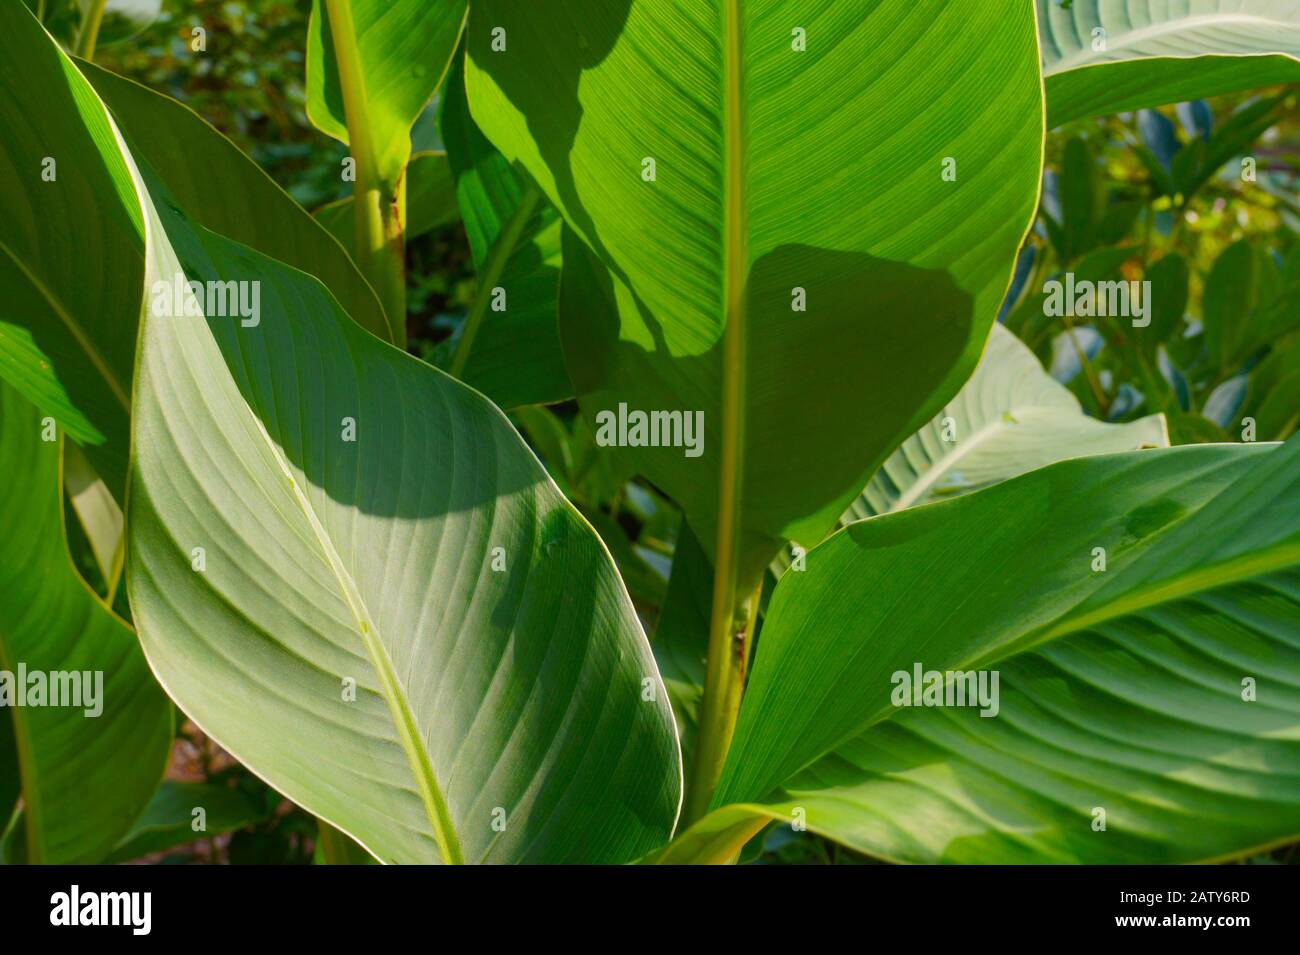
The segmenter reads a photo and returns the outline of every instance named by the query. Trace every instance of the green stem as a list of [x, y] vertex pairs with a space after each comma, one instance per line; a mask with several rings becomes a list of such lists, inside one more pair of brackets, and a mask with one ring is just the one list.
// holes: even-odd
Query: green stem
[[375, 290], [384, 308], [394, 342], [404, 348], [406, 307], [404, 228], [405, 218], [405, 173], [394, 186], [384, 182], [379, 169], [378, 153], [372, 134], [364, 72], [357, 41], [350, 0], [325, 0], [344, 103], [351, 154], [356, 167], [353, 188], [358, 267]]
[[531, 182], [525, 190], [516, 209], [506, 224], [491, 252], [479, 277], [479, 285], [474, 302], [467, 318], [447, 371], [454, 377], [462, 378], [472, 348], [485, 316], [492, 294], [524, 230], [531, 219], [541, 199], [541, 191]]
[[36, 11], [36, 18], [43, 23], [45, 15], [46, 5], [46, 0], [38, 0]]
[[720, 590], [715, 574], [714, 602], [709, 637], [706, 674], [694, 762], [684, 805], [682, 827], [689, 826], [707, 813], [729, 749], [741, 703], [761, 594], [761, 581], [745, 600], [728, 599]]
[[[93, 0], [87, 9], [79, 30], [75, 51], [77, 55], [88, 61], [93, 60], [99, 30], [102, 22], [107, 0]], [[42, 16], [39, 11], [38, 17]]]
[[689, 825], [707, 813], [731, 742], [740, 705], [758, 601], [757, 589], [742, 603], [743, 597], [752, 589], [749, 581], [740, 582], [741, 504], [743, 486], [744, 406], [746, 383], [747, 321], [746, 280], [749, 266], [744, 95], [744, 57], [741, 0], [725, 0], [724, 97], [725, 170], [724, 175], [723, 389], [718, 512], [714, 561], [714, 579], [706, 671], [694, 765], [685, 799], [682, 825]]

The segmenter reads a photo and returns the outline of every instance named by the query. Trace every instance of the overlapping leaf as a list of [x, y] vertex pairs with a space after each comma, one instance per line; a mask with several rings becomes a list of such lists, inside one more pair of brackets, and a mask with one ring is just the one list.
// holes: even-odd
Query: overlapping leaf
[[396, 184], [410, 156], [412, 126], [443, 79], [462, 32], [466, 14], [467, 0], [313, 0], [307, 47], [307, 112], [314, 125], [344, 143], [349, 143], [347, 112], [331, 28], [330, 7], [349, 8], [358, 56], [355, 79], [365, 98], [368, 135], [373, 142], [380, 177], [391, 186]]
[[[809, 828], [881, 857], [913, 861], [1186, 861], [1225, 858], [1300, 834], [1300, 458], [1300, 441], [1281, 446], [1200, 446], [1076, 459], [1036, 471], [973, 495], [852, 524], [809, 555], [807, 572], [784, 576], [769, 608], [759, 656], [715, 806], [734, 803], [684, 835], [666, 858], [725, 858], [770, 816], [792, 818], [800, 808]], [[895, 675], [917, 666], [936, 671], [997, 671], [1001, 678], [996, 717], [983, 717], [975, 707], [894, 707]]]
[[[136, 386], [128, 584], [142, 642], [158, 677], [198, 724], [290, 798], [348, 832], [383, 860], [625, 861], [667, 838], [680, 800], [680, 765], [670, 714], [648, 646], [607, 552], [495, 408], [477, 394], [360, 330], [315, 279], [195, 225], [153, 172], [140, 173], [119, 139], [108, 136], [81, 152], [79, 165], [102, 168], [114, 186], [96, 197], [104, 207], [134, 205], [148, 239], [143, 258], [148, 280], [259, 282], [261, 311], [253, 324], [216, 314], [145, 316]], [[24, 12], [4, 35], [4, 62], [108, 121], [94, 91]], [[111, 846], [131, 819], [75, 842], [87, 854], [103, 839]], [[44, 776], [72, 798], [106, 794], [51, 773]], [[95, 742], [119, 754], [143, 749], [131, 740], [119, 744], [100, 724]], [[55, 494], [54, 475], [22, 486]], [[96, 756], [95, 764], [119, 778], [121, 762]], [[5, 552], [29, 569], [32, 548]], [[129, 726], [143, 734], [151, 725], [138, 717]]]
[[560, 275], [561, 219], [526, 173], [518, 173], [482, 134], [470, 114], [465, 94], [463, 65], [458, 61], [451, 72], [443, 100], [441, 125], [478, 278], [475, 301], [453, 348], [449, 371], [474, 386], [504, 408], [561, 401], [572, 396], [559, 338], [557, 298]]
[[[111, 148], [117, 135], [102, 105], [92, 97], [76, 96], [68, 79], [76, 70], [66, 58], [52, 65], [64, 78], [50, 74], [38, 110], [23, 92], [33, 84], [26, 57], [6, 56], [0, 59], [0, 264], [0, 375], [77, 441], [120, 502], [126, 481], [131, 381], [136, 335], [144, 288], [142, 263], [143, 225], [138, 209], [124, 200], [125, 166]], [[34, 22], [22, 3], [0, 4], [0, 33], [12, 38]], [[101, 162], [84, 162], [83, 157], [101, 149], [106, 157]], [[37, 26], [36, 35], [41, 43], [51, 42]]]
[[1036, 0], [1046, 82], [1049, 128], [1073, 119], [1207, 97], [1244, 89], [1300, 81], [1300, 1], [1291, 0], [1075, 0], [1067, 5], [1055, 0]]
[[[522, 162], [567, 221], [560, 321], [569, 372], [588, 419], [616, 410], [704, 413], [704, 453], [688, 458], [681, 447], [627, 447], [638, 468], [682, 504], [700, 540], [713, 551], [722, 484], [738, 504], [744, 576], [758, 571], [785, 538], [816, 538], [832, 524], [886, 454], [932, 415], [971, 372], [1008, 283], [1014, 256], [1034, 208], [1041, 166], [1040, 75], [1032, 9], [1017, 2], [923, 5], [901, 0], [838, 4], [793, 0], [760, 4], [586, 0], [556, 7], [487, 0], [474, 5], [467, 35], [469, 100], [477, 123], [509, 160]], [[732, 356], [724, 359], [726, 327], [732, 330]]]
[[1085, 415], [1076, 397], [1044, 371], [1034, 354], [1000, 324], [994, 326], [986, 352], [970, 381], [933, 421], [902, 444], [880, 469], [842, 518], [847, 522], [978, 489], [1070, 457], [1169, 445], [1163, 416], [1153, 415], [1124, 424], [1109, 424]]
[[109, 108], [135, 155], [144, 159], [165, 184], [177, 205], [204, 227], [227, 236], [318, 278], [358, 323], [387, 341], [395, 340], [377, 297], [342, 248], [281, 188], [227, 138], [183, 104], [91, 64], [79, 65]]
[[[84, 585], [66, 550], [59, 470], [59, 440], [47, 441], [49, 423], [10, 386], [0, 383], [0, 502], [0, 654], [0, 667], [9, 691], [26, 698], [4, 700], [6, 719], [0, 729], [13, 740], [23, 803], [20, 840], [26, 860], [37, 863], [91, 863], [101, 861], [142, 812], [161, 777], [171, 745], [172, 707], [150, 674], [133, 632]], [[6, 823], [14, 803], [0, 800], [0, 812]], [[5, 771], [7, 742], [0, 742], [0, 771]], [[0, 789], [12, 788], [8, 778]]]

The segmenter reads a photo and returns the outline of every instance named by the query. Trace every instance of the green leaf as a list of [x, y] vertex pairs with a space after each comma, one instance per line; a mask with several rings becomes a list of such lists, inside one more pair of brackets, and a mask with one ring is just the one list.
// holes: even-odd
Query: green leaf
[[[17, 48], [0, 63], [0, 185], [0, 289], [0, 375], [77, 442], [120, 502], [126, 483], [131, 378], [144, 279], [139, 251], [143, 244], [143, 226], [138, 209], [128, 201], [130, 182], [121, 156], [109, 150], [101, 161], [84, 161], [118, 135], [98, 99], [73, 95], [71, 60], [51, 58], [46, 46], [51, 42], [22, 3], [0, 4], [0, 32], [12, 37], [17, 29], [33, 39], [36, 48]], [[44, 75], [45, 85], [33, 85], [33, 75]]]
[[183, 104], [87, 62], [77, 64], [111, 111], [135, 156], [144, 160], [166, 185], [177, 205], [204, 227], [220, 233], [320, 279], [359, 325], [390, 342], [394, 337], [377, 297], [344, 251], [309, 214], [227, 138]]
[[[87, 145], [77, 163], [120, 169], [128, 178], [96, 197], [100, 206], [135, 205], [149, 241], [143, 261], [149, 281], [180, 274], [189, 282], [259, 282], [262, 312], [251, 327], [231, 317], [145, 314], [134, 397], [128, 586], [142, 641], [157, 675], [192, 719], [252, 771], [386, 860], [625, 861], [667, 838], [680, 802], [680, 761], [665, 693], [645, 694], [658, 678], [652, 655], [606, 549], [557, 490], [497, 409], [475, 392], [358, 328], [318, 280], [196, 225], [144, 163], [111, 137]], [[95, 92], [26, 15], [5, 17], [3, 62], [20, 60], [26, 80], [93, 107]], [[132, 817], [115, 829], [101, 818], [115, 808], [93, 767], [125, 789], [121, 763], [97, 759], [90, 770], [67, 758], [43, 777], [68, 801], [100, 800], [76, 822], [95, 829], [74, 842], [86, 856], [114, 845]], [[21, 580], [3, 589], [28, 607], [28, 588], [51, 577], [31, 574], [33, 546], [6, 553], [22, 560]], [[149, 752], [144, 740], [115, 741], [101, 720], [95, 739], [115, 753]], [[27, 609], [42, 638], [61, 632]], [[119, 649], [110, 631], [92, 644], [102, 652]], [[153, 726], [137, 714], [128, 727], [142, 736]], [[60, 535], [44, 526], [34, 539], [58, 542]], [[108, 614], [104, 628], [130, 634]], [[20, 431], [36, 441], [36, 418]], [[32, 458], [5, 448], [5, 461]]]
[[1001, 325], [995, 325], [985, 354], [970, 381], [938, 416], [894, 452], [841, 519], [845, 523], [976, 490], [1067, 458], [1148, 447], [1167, 447], [1169, 443], [1163, 415], [1151, 415], [1126, 424], [1109, 424], [1085, 415], [1077, 398], [1044, 370], [1033, 353]]
[[93, 470], [84, 455], [75, 444], [66, 444], [64, 448], [63, 467], [63, 479], [68, 499], [85, 533], [97, 566], [109, 591], [106, 601], [111, 607], [122, 569], [121, 560], [124, 553], [124, 519], [121, 509], [103, 481]]
[[1294, 336], [1287, 341], [1282, 342], [1250, 374], [1247, 398], [1241, 414], [1254, 419], [1257, 437], [1267, 440], [1282, 440], [1290, 437], [1300, 426], [1300, 404], [1296, 400], [1296, 395], [1300, 395], [1300, 336]]
[[713, 569], [701, 545], [684, 521], [679, 530], [666, 597], [660, 609], [652, 644], [658, 664], [672, 703], [684, 755], [684, 764], [689, 767], [699, 722], [698, 713], [705, 677], [705, 662], [713, 581]]
[[428, 101], [441, 84], [459, 40], [466, 16], [467, 0], [313, 0], [307, 40], [307, 115], [319, 129], [343, 143], [349, 143], [347, 115], [328, 11], [333, 6], [350, 6], [358, 57], [357, 87], [364, 98], [367, 137], [372, 141], [380, 177], [391, 186], [398, 182], [411, 153], [411, 129]]
[[554, 7], [487, 0], [474, 5], [467, 34], [469, 100], [476, 122], [508, 160], [521, 162], [566, 219], [560, 324], [566, 362], [586, 418], [597, 425], [625, 403], [631, 411], [703, 414], [701, 456], [688, 458], [682, 447], [625, 447], [638, 469], [680, 503], [707, 552], [716, 556], [720, 525], [740, 581], [755, 580], [785, 538], [815, 538], [828, 529], [888, 452], [936, 412], [971, 372], [1008, 286], [1014, 260], [1037, 201], [1042, 145], [1039, 65], [1032, 10], [1012, 0], [924, 6], [905, 0], [836, 5], [796, 0], [757, 5], [584, 0]]
[[560, 217], [525, 172], [517, 172], [483, 135], [470, 114], [465, 92], [462, 60], [457, 59], [447, 84], [441, 121], [457, 195], [478, 276], [476, 298], [458, 337], [448, 371], [484, 393], [502, 408], [563, 401], [574, 393], [565, 369], [556, 312], [560, 270]]
[[1049, 129], [1074, 119], [1196, 99], [1274, 84], [1300, 82], [1300, 5], [1293, 0], [1195, 0], [1174, 4], [1158, 0], [1127, 0], [1122, 4], [1099, 0], [1077, 0], [1066, 6], [1055, 0], [1036, 0], [1046, 85]]
[[[225, 834], [263, 821], [268, 815], [267, 809], [247, 794], [227, 786], [208, 783], [165, 781], [158, 789], [142, 816], [105, 861], [108, 865], [126, 862], [203, 839]], [[196, 810], [202, 810], [202, 816], [196, 815]]]
[[313, 860], [314, 864], [343, 865], [367, 865], [376, 864], [377, 860], [353, 840], [325, 822], [318, 820], [318, 830]]
[[1258, 337], [1249, 328], [1252, 315], [1259, 302], [1262, 273], [1271, 266], [1261, 253], [1257, 251], [1248, 239], [1241, 239], [1226, 248], [1215, 261], [1205, 282], [1202, 306], [1206, 347], [1221, 373], [1231, 372], [1235, 363]]
[[1062, 259], [1070, 263], [1096, 245], [1096, 230], [1099, 223], [1098, 206], [1101, 193], [1097, 168], [1088, 146], [1083, 139], [1076, 137], [1067, 141], [1063, 157], [1060, 196], [1062, 212], [1062, 224], [1065, 247], [1062, 251]]
[[[225, 319], [196, 324], [146, 320], [136, 403], [136, 463], [130, 501], [129, 591], [147, 653], [168, 689], [205, 731], [293, 800], [356, 839], [384, 861], [622, 861], [661, 841], [671, 830], [680, 795], [680, 773], [668, 704], [642, 701], [642, 680], [658, 680], [653, 660], [612, 562], [591, 529], [562, 497], [493, 405], [429, 367], [359, 332], [317, 287], [297, 274], [211, 236], [189, 234], [175, 217], [167, 234], [201, 275], [253, 275], [271, 304], [258, 331], [244, 334]], [[205, 571], [191, 568], [195, 546], [205, 547]], [[503, 833], [492, 828], [497, 807], [505, 811]], [[356, 682], [356, 702], [347, 702], [348, 679]], [[233, 686], [245, 703], [230, 707]], [[356, 442], [343, 438], [355, 421]]]
[[[967, 497], [852, 524], [808, 555], [807, 572], [784, 576], [769, 607], [758, 657], [715, 805], [739, 804], [681, 839], [708, 844], [715, 855], [739, 845], [758, 813], [805, 820], [808, 828], [878, 857], [906, 861], [1180, 862], [1229, 858], [1300, 835], [1300, 440], [1285, 445], [1199, 446], [1091, 457], [1062, 462]], [[926, 671], [997, 671], [997, 715], [987, 719], [973, 706], [895, 706], [896, 692], [918, 664]], [[1092, 828], [1098, 807], [1106, 812], [1105, 832]]]
[[[32, 863], [94, 863], [106, 856], [144, 808], [162, 775], [171, 745], [172, 707], [151, 677], [133, 632], [81, 581], [65, 545], [58, 440], [48, 441], [41, 414], [7, 385], [0, 383], [0, 501], [0, 625], [0, 707], [6, 709], [16, 744], [23, 809], [25, 858]], [[43, 687], [43, 701], [16, 695]], [[6, 823], [13, 802], [0, 803]], [[56, 682], [61, 687], [59, 705], [53, 705]]]
[[1152, 283], [1149, 298], [1151, 310], [1151, 325], [1138, 336], [1139, 344], [1145, 355], [1153, 358], [1159, 346], [1181, 331], [1189, 297], [1190, 272], [1186, 259], [1176, 252], [1170, 252], [1148, 268], [1144, 278]]
[[[407, 190], [407, 218], [405, 236], [408, 241], [455, 222], [461, 217], [456, 202], [455, 185], [445, 152], [416, 152], [406, 170]], [[353, 211], [354, 196], [349, 195], [320, 207], [313, 214], [315, 219], [331, 233], [355, 261], [354, 247], [356, 239]]]

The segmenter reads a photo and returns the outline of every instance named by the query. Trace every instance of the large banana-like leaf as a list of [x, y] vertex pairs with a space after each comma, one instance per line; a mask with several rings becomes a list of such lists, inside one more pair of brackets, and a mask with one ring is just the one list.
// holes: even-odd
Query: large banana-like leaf
[[[366, 119], [365, 133], [372, 145], [380, 177], [391, 186], [396, 185], [411, 154], [411, 127], [443, 80], [463, 29], [468, 0], [313, 0], [307, 43], [307, 114], [316, 127], [344, 143], [349, 143], [348, 119], [345, 104], [345, 84], [364, 101], [352, 103], [354, 108], [364, 108]], [[341, 64], [348, 75], [342, 77], [331, 29], [341, 13], [347, 16], [354, 31], [348, 42], [355, 45], [355, 60]]]
[[183, 104], [87, 62], [78, 64], [112, 113], [135, 155], [143, 158], [162, 179], [178, 206], [194, 217], [199, 224], [319, 278], [357, 323], [390, 342], [395, 339], [377, 297], [340, 245], [253, 161], [243, 154], [236, 145]]
[[999, 323], [993, 329], [986, 351], [972, 378], [936, 418], [902, 444], [885, 463], [841, 519], [844, 523], [975, 490], [1067, 458], [1147, 447], [1168, 447], [1169, 439], [1163, 415], [1153, 415], [1124, 424], [1109, 424], [1085, 415], [1077, 398], [1045, 372], [1035, 355]]
[[[68, 81], [51, 75], [49, 86], [35, 86], [22, 56], [0, 56], [0, 289], [0, 375], [77, 442], [120, 502], [126, 484], [131, 378], [143, 291], [143, 268], [138, 251], [144, 240], [139, 210], [124, 202], [102, 201], [119, 195], [126, 171], [121, 159], [108, 148], [117, 136], [102, 105], [92, 97], [77, 97]], [[0, 35], [11, 42], [19, 28], [29, 35], [35, 23], [22, 3], [0, 3]], [[59, 60], [53, 68], [66, 75], [76, 71], [69, 60]], [[83, 156], [105, 147], [104, 160], [84, 163]], [[42, 44], [50, 42], [38, 27], [35, 34]]]
[[[1285, 445], [1199, 446], [1072, 459], [962, 498], [854, 523], [809, 554], [807, 571], [784, 576], [768, 609], [758, 657], [715, 805], [727, 807], [685, 835], [665, 858], [725, 859], [768, 817], [800, 819], [811, 829], [880, 857], [911, 861], [1188, 861], [1224, 858], [1297, 837], [1300, 827], [1300, 440]], [[984, 718], [977, 707], [895, 707], [896, 674], [919, 665], [926, 671], [997, 671], [1000, 683], [996, 716]]]
[[519, 174], [482, 134], [471, 116], [465, 94], [463, 65], [458, 59], [449, 77], [442, 106], [441, 127], [456, 185], [456, 191], [478, 276], [477, 295], [454, 349], [449, 370], [505, 408], [562, 401], [572, 396], [560, 342], [557, 313], [560, 260], [561, 219], [529, 177]]
[[473, 5], [467, 34], [469, 99], [476, 122], [509, 160], [522, 162], [567, 221], [559, 322], [569, 371], [588, 420], [617, 411], [702, 413], [705, 438], [698, 458], [673, 447], [626, 447], [639, 469], [682, 504], [693, 528], [712, 556], [719, 536], [739, 541], [738, 577], [754, 577], [786, 538], [818, 539], [833, 523], [887, 453], [934, 414], [972, 372], [1010, 277], [1013, 258], [1036, 205], [1042, 148], [1041, 82], [1033, 9], [1015, 0], [938, 4], [892, 1], [742, 0], [580, 0], [548, 5], [484, 0]]
[[[260, 282], [261, 319], [252, 327], [220, 314], [145, 316], [134, 396], [128, 587], [142, 642], [157, 676], [198, 725], [290, 798], [352, 836], [385, 861], [622, 861], [644, 853], [670, 835], [681, 796], [681, 768], [669, 706], [646, 640], [609, 554], [494, 406], [473, 391], [359, 329], [316, 279], [196, 225], [156, 176], [111, 135], [88, 141], [76, 161], [110, 180], [95, 202], [142, 226], [147, 280]], [[95, 92], [28, 14], [5, 17], [1, 60], [56, 102], [81, 103], [84, 123], [108, 121]], [[107, 795], [67, 758], [42, 778], [71, 799]], [[22, 562], [22, 579], [3, 591], [26, 607], [34, 547], [5, 548], [6, 558]], [[121, 833], [104, 827], [39, 852], [111, 845]], [[136, 753], [148, 747], [115, 740], [102, 723], [86, 752]], [[94, 765], [121, 786], [122, 762], [95, 758]], [[51, 476], [20, 486], [55, 494], [58, 482]], [[143, 735], [152, 724], [137, 717], [129, 726]], [[59, 541], [56, 527], [35, 539]], [[86, 642], [109, 653], [116, 642]], [[46, 624], [42, 637], [66, 631]], [[5, 448], [4, 461], [26, 460]], [[101, 818], [85, 811], [79, 826]]]
[[1049, 128], [1080, 118], [1193, 99], [1281, 83], [1300, 82], [1300, 0], [1076, 0], [1066, 5], [1057, 0], [1037, 0], [1046, 84]]
[[359, 332], [320, 288], [296, 273], [210, 235], [187, 234], [182, 220], [172, 219], [166, 235], [198, 275], [249, 276], [261, 282], [268, 309], [257, 334], [243, 333], [229, 321], [146, 321], [137, 391], [127, 584], [147, 654], [164, 684], [198, 724], [281, 791], [388, 861], [620, 861], [662, 840], [671, 829], [680, 797], [680, 770], [671, 717], [648, 646], [612, 561], [592, 530], [566, 502], [494, 405], [439, 372]]
[[[142, 812], [162, 776], [171, 744], [172, 707], [150, 674], [133, 632], [85, 586], [73, 565], [65, 545], [58, 439], [51, 441], [43, 416], [11, 387], [0, 382], [0, 543], [0, 703], [8, 718], [0, 730], [12, 730], [23, 804], [21, 841], [29, 861], [39, 863], [92, 863], [104, 858]], [[71, 705], [71, 697], [54, 696], [56, 684], [79, 687], [80, 705]], [[1, 829], [14, 805], [0, 799]], [[43, 685], [41, 703], [30, 694]], [[12, 696], [22, 691], [28, 706]], [[13, 780], [3, 781], [0, 790], [12, 787]], [[0, 773], [7, 762], [0, 754]]]

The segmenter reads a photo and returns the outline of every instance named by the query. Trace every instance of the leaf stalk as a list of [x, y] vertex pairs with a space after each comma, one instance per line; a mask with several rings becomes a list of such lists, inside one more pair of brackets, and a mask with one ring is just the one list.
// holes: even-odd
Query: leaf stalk
[[396, 183], [384, 183], [379, 167], [378, 153], [371, 131], [369, 103], [350, 0], [325, 0], [325, 4], [344, 103], [351, 155], [355, 165], [353, 185], [357, 257], [359, 269], [375, 290], [384, 308], [393, 340], [400, 347], [405, 347], [406, 292], [404, 235], [406, 214], [405, 171]]

